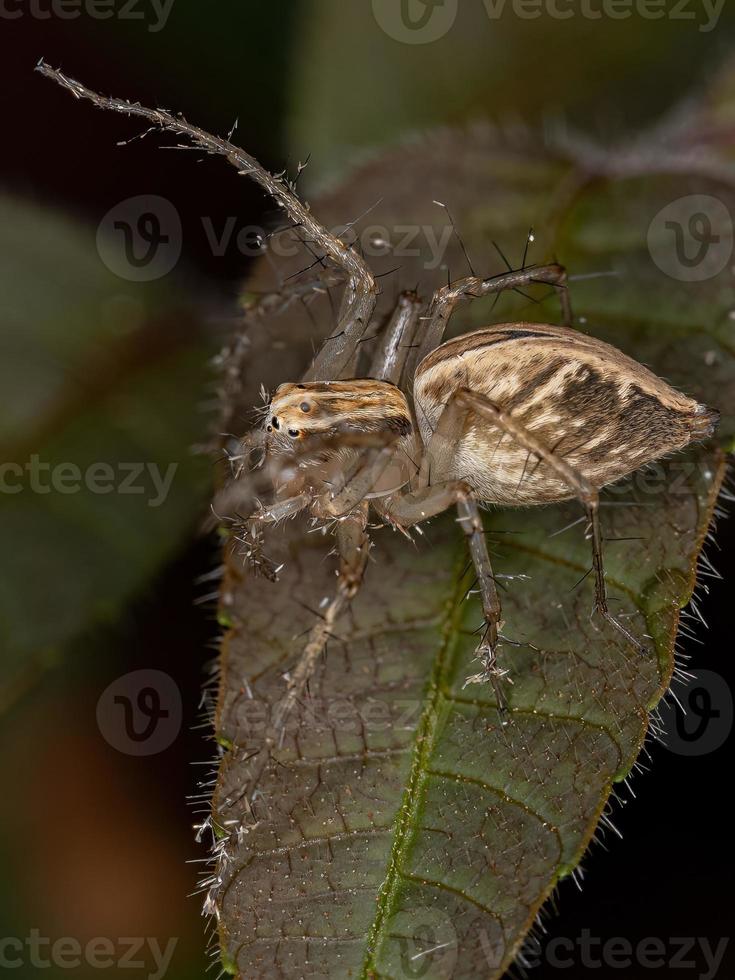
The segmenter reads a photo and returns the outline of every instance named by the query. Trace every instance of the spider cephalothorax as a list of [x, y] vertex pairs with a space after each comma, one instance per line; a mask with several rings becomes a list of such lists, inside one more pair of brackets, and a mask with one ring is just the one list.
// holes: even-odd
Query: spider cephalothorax
[[[406, 485], [417, 468], [410, 463], [416, 453], [416, 434], [406, 396], [394, 383], [373, 379], [351, 379], [347, 381], [290, 383], [279, 386], [265, 412], [263, 449], [277, 462], [271, 471], [276, 492], [280, 494], [308, 486], [317, 497], [324, 493], [324, 499], [314, 503], [313, 508], [319, 516], [340, 517], [332, 502], [338, 491], [344, 487], [351, 473], [364, 462], [364, 449], [392, 446], [391, 454], [378, 457], [375, 461], [365, 498], [388, 494]], [[292, 465], [278, 466], [278, 459], [286, 455], [292, 459]]]
[[293, 441], [312, 436], [334, 436], [342, 432], [381, 432], [387, 429], [405, 437], [412, 432], [411, 413], [405, 396], [396, 385], [384, 381], [369, 379], [353, 379], [346, 381], [311, 382], [296, 384], [281, 384], [276, 391], [265, 417], [265, 426], [269, 441], [275, 452], [280, 448], [292, 449]]

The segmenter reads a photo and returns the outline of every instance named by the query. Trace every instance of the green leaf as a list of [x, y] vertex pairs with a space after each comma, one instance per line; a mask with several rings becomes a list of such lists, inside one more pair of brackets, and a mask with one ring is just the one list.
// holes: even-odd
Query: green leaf
[[[182, 534], [191, 526], [208, 486], [209, 463], [191, 454], [208, 422], [192, 392], [204, 390], [207, 349], [197, 324], [170, 282], [139, 283], [120, 278], [106, 268], [95, 248], [93, 230], [77, 226], [64, 216], [6, 197], [0, 201], [0, 225], [3, 244], [0, 378], [5, 408], [0, 425], [2, 468], [0, 527], [7, 572], [0, 588], [0, 625], [3, 653], [2, 701], [11, 701], [48, 663], [56, 661], [67, 642], [97, 622], [114, 618], [128, 597], [141, 587], [180, 544]], [[155, 483], [171, 474], [169, 487]]]
[[[590, 556], [577, 505], [488, 513], [486, 522], [496, 574], [501, 580], [506, 637], [501, 663], [511, 671], [510, 723], [501, 726], [490, 689], [468, 685], [480, 616], [459, 534], [452, 514], [430, 524], [413, 545], [385, 528], [374, 531], [375, 546], [365, 585], [338, 627], [305, 699], [282, 733], [273, 728], [272, 717], [322, 599], [335, 589], [330, 540], [295, 522], [269, 535], [268, 548], [285, 567], [277, 584], [244, 576], [236, 547], [228, 549], [222, 607], [231, 625], [223, 641], [216, 733], [224, 752], [213, 804], [217, 863], [209, 890], [226, 962], [243, 976], [499, 978], [515, 957], [550, 891], [577, 867], [603, 817], [613, 786], [630, 773], [651, 725], [652, 711], [672, 681], [677, 622], [694, 589], [697, 560], [711, 521], [724, 469], [724, 451], [712, 446], [688, 450], [606, 492], [602, 509], [608, 580], [616, 611], [638, 636], [651, 636], [645, 656], [634, 651], [591, 613]], [[694, 195], [711, 197], [712, 230], [731, 251], [735, 173], [713, 137], [712, 154], [692, 161], [681, 121], [677, 129], [606, 155], [585, 146], [508, 141], [490, 127], [441, 132], [385, 153], [312, 207], [328, 227], [362, 216], [355, 229], [371, 226], [395, 243], [400, 225], [413, 227], [422, 252], [369, 257], [378, 274], [401, 269], [382, 281], [381, 312], [388, 311], [399, 289], [418, 284], [422, 296], [467, 268], [457, 237], [450, 236], [438, 264], [431, 246], [449, 221], [434, 199], [449, 205], [475, 268], [485, 276], [502, 270], [493, 237], [517, 266], [531, 223], [538, 229], [530, 258], [538, 263], [555, 253], [574, 277], [571, 292], [579, 329], [601, 336], [723, 412], [722, 442], [731, 446], [735, 422], [735, 354], [728, 329], [735, 300], [727, 256], [712, 252], [707, 280], [693, 283], [661, 209]], [[326, 300], [253, 326], [247, 382], [253, 402], [256, 384], [298, 379], [317, 323], [325, 329], [332, 323]], [[451, 324], [455, 331], [497, 319], [558, 319], [555, 301], [541, 285], [530, 290], [541, 303], [506, 294], [493, 312], [483, 300], [462, 307]], [[269, 273], [263, 268], [251, 289], [268, 288]], [[285, 275], [309, 263], [297, 258], [281, 267]]]

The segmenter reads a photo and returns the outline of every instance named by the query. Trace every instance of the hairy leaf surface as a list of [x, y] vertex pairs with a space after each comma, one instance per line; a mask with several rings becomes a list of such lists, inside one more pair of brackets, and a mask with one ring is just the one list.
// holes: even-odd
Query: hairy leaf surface
[[[591, 615], [590, 557], [578, 505], [488, 513], [486, 522], [496, 575], [502, 584], [506, 642], [500, 657], [512, 676], [510, 724], [500, 725], [490, 689], [469, 685], [479, 614], [462, 539], [451, 514], [431, 523], [413, 544], [384, 528], [378, 529], [366, 584], [334, 635], [306, 699], [281, 733], [272, 726], [273, 711], [321, 603], [335, 585], [331, 540], [297, 521], [270, 534], [269, 553], [285, 563], [278, 584], [247, 577], [236, 547], [229, 547], [221, 611], [226, 626], [216, 727], [223, 755], [214, 801], [218, 861], [210, 897], [219, 915], [224, 966], [241, 977], [500, 977], [512, 962], [547, 896], [578, 865], [602, 817], [613, 786], [633, 768], [651, 723], [651, 713], [671, 682], [678, 617], [694, 588], [696, 562], [710, 524], [724, 468], [723, 450], [706, 445], [676, 456], [605, 493], [602, 511], [608, 580], [615, 611], [649, 646], [642, 657]], [[734, 213], [733, 173], [714, 136], [709, 154], [695, 158], [686, 151], [691, 134], [681, 122], [652, 140], [603, 154], [586, 145], [515, 143], [489, 126], [460, 132], [447, 130], [394, 149], [364, 167], [312, 208], [330, 227], [354, 220], [363, 245], [388, 235], [394, 253], [367, 257], [382, 277], [381, 316], [402, 288], [417, 286], [422, 296], [468, 267], [441, 201], [449, 205], [475, 269], [485, 275], [503, 270], [493, 238], [517, 267], [530, 224], [537, 229], [531, 261], [557, 255], [575, 277], [571, 294], [579, 328], [609, 340], [681, 388], [723, 411], [722, 443], [731, 444], [735, 422], [735, 363], [730, 314], [735, 302], [728, 262], [702, 282], [685, 281], [658, 215], [670, 202], [695, 194], [713, 197]], [[240, 417], [255, 400], [256, 385], [298, 379], [314, 337], [330, 329], [333, 315], [324, 296], [306, 310], [299, 304], [250, 328], [251, 353]], [[506, 294], [491, 313], [489, 301], [465, 305], [452, 323], [453, 331], [511, 318], [559, 319], [555, 302], [540, 285], [532, 298]], [[310, 263], [302, 255], [280, 265], [284, 276]], [[251, 290], [268, 290], [270, 271], [262, 269]], [[431, 242], [445, 241], [438, 263]], [[733, 240], [726, 221], [714, 231]], [[408, 227], [415, 238], [397, 246]]]

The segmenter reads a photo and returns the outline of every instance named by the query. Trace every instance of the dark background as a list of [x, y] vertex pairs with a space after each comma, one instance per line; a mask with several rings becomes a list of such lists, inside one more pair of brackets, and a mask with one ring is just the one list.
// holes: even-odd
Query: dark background
[[[199, 216], [208, 214], [217, 227], [233, 214], [246, 223], [267, 220], [271, 210], [260, 193], [219, 162], [159, 148], [157, 137], [118, 146], [141, 127], [79, 103], [32, 72], [39, 56], [99, 90], [181, 110], [210, 131], [226, 133], [238, 118], [237, 139], [274, 170], [312, 154], [310, 180], [315, 184], [368, 146], [426, 125], [492, 115], [538, 123], [561, 116], [603, 141], [615, 139], [657, 117], [733, 51], [735, 23], [731, 9], [709, 34], [688, 22], [522, 22], [506, 18], [478, 32], [463, 14], [450, 40], [413, 48], [367, 30], [350, 8], [369, 8], [366, 3], [218, 1], [216, 5], [177, 0], [161, 31], [148, 31], [150, 21], [40, 18], [21, 5], [22, 18], [1, 17], [2, 194], [39, 214], [70, 221], [93, 252], [95, 228], [111, 206], [135, 194], [164, 194], [183, 218], [183, 259], [170, 278], [169, 316], [192, 324], [175, 342], [193, 347], [202, 362], [217, 348], [248, 263], [235, 247], [215, 257], [200, 229]], [[191, 797], [206, 770], [191, 766], [214, 756], [201, 699], [219, 630], [208, 584], [197, 581], [218, 564], [217, 543], [197, 534], [209, 478], [209, 463], [199, 462], [183, 493], [177, 532], [136, 577], [111, 594], [103, 616], [91, 611], [36, 655], [3, 654], [3, 760], [1, 935], [25, 937], [33, 927], [50, 937], [137, 936], [180, 937], [168, 976], [180, 980], [204, 976], [206, 966], [199, 897], [191, 898], [204, 849], [193, 843]], [[583, 891], [567, 881], [559, 892], [559, 913], [547, 917], [548, 935], [577, 938], [586, 929], [604, 940], [706, 936], [714, 946], [731, 932], [731, 738], [717, 751], [688, 757], [652, 744], [648, 772], [632, 780], [637, 798], [613, 810], [623, 841], [606, 831], [607, 852], [595, 845], [587, 857]], [[106, 685], [131, 670], [154, 667], [170, 673], [182, 688], [183, 732], [165, 751], [140, 759], [122, 754], [101, 738], [94, 709]], [[731, 675], [733, 523], [720, 521], [719, 546], [708, 551], [724, 581], [711, 581], [700, 605], [710, 629], [696, 628], [703, 645], [684, 645], [696, 667]], [[6, 601], [11, 602], [17, 561], [39, 571], [32, 616], [52, 618], [54, 582], [75, 570], [63, 540], [25, 535], [1, 543]], [[38, 243], [25, 255], [28, 291], [45, 291], [52, 267], [43, 245], [44, 229], [28, 220]], [[546, 963], [531, 976], [647, 976], [643, 967], [590, 969], [577, 957], [577, 965], [561, 971]], [[171, 436], [182, 454], [207, 428], [205, 411]], [[6, 353], [32, 335], [12, 320], [2, 327]], [[77, 408], [80, 418], [93, 418], [98, 406], [90, 392]], [[2, 248], [17, 261], [17, 242], [5, 228]], [[735, 957], [731, 950], [718, 976], [730, 977]], [[683, 975], [704, 976], [707, 967], [700, 961]], [[47, 430], [31, 419], [29, 441]], [[70, 975], [54, 968], [43, 976]]]

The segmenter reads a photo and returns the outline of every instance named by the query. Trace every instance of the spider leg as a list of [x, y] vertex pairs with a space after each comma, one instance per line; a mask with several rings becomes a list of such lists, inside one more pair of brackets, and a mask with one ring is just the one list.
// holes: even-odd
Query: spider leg
[[[457, 504], [458, 520], [466, 537], [476, 575], [484, 619], [484, 629], [477, 655], [483, 665], [483, 672], [470, 680], [491, 680], [501, 716], [507, 711], [507, 702], [501, 684], [505, 672], [497, 666], [497, 652], [501, 615], [501, 605], [487, 547], [482, 520], [475, 496], [463, 485], [442, 481], [442, 473], [449, 472], [456, 450], [457, 436], [463, 429], [466, 410], [453, 397], [443, 410], [421, 461], [416, 495], [419, 499], [428, 492], [437, 503], [443, 498]], [[432, 486], [432, 476], [439, 481]]]
[[555, 452], [546, 446], [512, 414], [495, 405], [485, 396], [466, 389], [458, 389], [453, 395], [444, 412], [451, 411], [451, 406], [457, 406], [462, 415], [460, 425], [464, 426], [464, 418], [469, 411], [485, 418], [510, 436], [521, 446], [549, 466], [567, 485], [583, 504], [589, 523], [595, 581], [595, 607], [598, 614], [623, 635], [627, 642], [641, 652], [645, 649], [641, 644], [609, 611], [603, 559], [602, 538], [599, 515], [599, 490], [588, 481], [583, 474]]
[[[379, 449], [373, 448], [366, 451], [359, 464], [342, 488], [335, 492], [321, 497], [316, 506], [326, 516], [341, 519], [365, 499], [376, 487], [392, 461], [397, 460], [397, 454], [393, 444], [399, 436], [395, 433], [387, 432], [383, 434], [386, 445]], [[408, 478], [408, 474], [404, 472], [405, 468], [400, 468], [397, 478], [402, 483]]]
[[364, 266], [364, 275], [351, 275], [346, 286], [336, 326], [330, 335], [324, 340], [311, 365], [304, 375], [303, 381], [322, 381], [335, 380], [353, 375], [359, 344], [369, 325], [376, 304], [377, 288], [371, 273]]
[[78, 98], [87, 99], [98, 107], [144, 118], [156, 128], [185, 136], [195, 145], [214, 155], [221, 155], [243, 175], [249, 176], [281, 207], [294, 225], [302, 229], [305, 240], [314, 246], [345, 273], [348, 281], [338, 322], [333, 332], [325, 341], [306, 375], [305, 380], [327, 380], [339, 378], [351, 359], [364, 332], [367, 328], [375, 306], [377, 289], [373, 275], [358, 252], [327, 230], [296, 195], [293, 184], [282, 175], [271, 174], [251, 155], [226, 139], [215, 136], [189, 122], [181, 115], [175, 116], [162, 109], [153, 109], [122, 99], [102, 96], [42, 61], [35, 68], [43, 75], [55, 81]]
[[410, 352], [417, 325], [422, 304], [415, 292], [405, 291], [400, 295], [394, 311], [383, 335], [380, 339], [380, 345], [374, 356], [367, 373], [367, 377], [391, 382], [398, 385]]
[[308, 305], [311, 300], [329, 289], [344, 284], [344, 277], [334, 269], [325, 268], [314, 274], [282, 283], [279, 287], [248, 299], [237, 318], [237, 332], [223, 347], [213, 361], [220, 374], [217, 396], [220, 409], [218, 423], [218, 434], [212, 441], [212, 449], [221, 448], [226, 437], [222, 434], [231, 432], [236, 426], [236, 414], [241, 404], [242, 396], [246, 388], [247, 369], [253, 358], [250, 336], [255, 329], [269, 317], [279, 317], [290, 307], [298, 302]]
[[447, 481], [418, 489], [412, 492], [400, 492], [387, 498], [373, 501], [376, 511], [388, 522], [403, 530], [420, 523], [456, 505], [458, 513], [458, 520], [467, 539], [477, 578], [484, 616], [484, 632], [476, 653], [482, 662], [483, 672], [475, 679], [490, 680], [502, 715], [507, 711], [507, 702], [501, 684], [505, 672], [498, 668], [496, 658], [501, 612], [500, 602], [485, 539], [482, 521], [475, 498], [467, 485], [460, 481]]
[[[400, 437], [395, 431], [363, 432], [342, 431], [330, 436], [316, 436], [295, 444], [291, 452], [266, 456], [261, 466], [251, 469], [242, 461], [249, 458], [250, 452], [263, 446], [262, 434], [255, 431], [241, 441], [241, 452], [233, 469], [233, 477], [225, 487], [217, 493], [213, 506], [215, 516], [249, 518], [274, 513], [274, 522], [297, 512], [279, 513], [289, 501], [305, 498], [309, 504], [316, 499], [311, 484], [314, 480], [322, 482], [329, 476], [336, 487], [330, 496], [335, 499], [353, 479], [357, 471], [366, 469], [366, 459], [374, 465], [374, 479], [378, 478], [386, 461], [376, 452], [366, 457], [365, 452], [381, 450], [395, 442]], [[363, 474], [364, 489], [361, 493], [345, 496], [345, 506], [327, 509], [326, 516], [338, 516], [348, 509], [350, 498], [356, 503], [373, 488], [370, 480]], [[261, 496], [271, 493], [278, 487], [290, 489], [289, 497], [277, 499], [264, 508], [260, 501]], [[331, 465], [324, 454], [349, 449], [355, 450], [356, 459], [336, 460]]]
[[[308, 464], [310, 456], [308, 447], [299, 447], [301, 451], [266, 459], [262, 467], [250, 470], [240, 459], [230, 482], [216, 494], [212, 507], [213, 518], [206, 522], [206, 527], [211, 530], [215, 523], [224, 521], [231, 525], [235, 540], [245, 547], [242, 556], [252, 572], [265, 576], [273, 581], [277, 581], [277, 566], [263, 554], [263, 526], [275, 524], [295, 516], [313, 503], [314, 495], [303, 481], [298, 479], [300, 465]], [[243, 439], [242, 459], [248, 459], [249, 450], [261, 442], [256, 431], [254, 439]], [[272, 495], [274, 488], [283, 486], [286, 494], [262, 504], [261, 497]]]
[[[287, 717], [302, 695], [333, 631], [335, 622], [357, 592], [363, 580], [368, 560], [370, 544], [366, 530], [370, 503], [366, 497], [384, 474], [396, 454], [395, 440], [399, 437], [393, 432], [371, 434], [373, 445], [359, 452], [358, 461], [340, 489], [333, 493], [322, 494], [316, 501], [305, 495], [284, 501], [254, 515], [251, 520], [279, 520], [284, 508], [293, 508], [293, 513], [310, 503], [315, 515], [336, 519], [336, 538], [339, 557], [338, 584], [336, 592], [311, 630], [298, 664], [287, 680], [287, 690], [276, 714], [276, 727], [283, 731]], [[381, 448], [375, 443], [379, 441], [385, 443]]]
[[[332, 333], [322, 341], [320, 348], [314, 356], [311, 366], [305, 374], [303, 380], [310, 381], [336, 380], [355, 376], [357, 372], [357, 365], [359, 354], [359, 346], [369, 326], [369, 315], [354, 343], [349, 345], [342, 356], [335, 350], [334, 343], [341, 338], [340, 326], [349, 315], [350, 305], [354, 300], [354, 284], [350, 279], [342, 292], [339, 310], [337, 314], [336, 325]], [[342, 357], [338, 364], [337, 357]]]
[[[291, 468], [298, 467], [299, 456], [288, 454], [274, 460], [267, 460], [263, 467], [252, 470], [243, 465], [239, 464], [234, 476], [215, 496], [212, 509], [216, 518], [248, 520], [259, 514], [272, 516], [259, 518], [268, 522], [276, 522], [285, 517], [293, 516], [311, 501], [312, 496], [306, 492], [292, 492], [290, 496], [275, 500], [264, 507], [261, 503], [261, 496], [273, 493], [273, 488], [285, 482], [282, 477]], [[291, 502], [297, 500], [304, 501], [301, 506], [291, 510]]]
[[274, 582], [278, 580], [279, 566], [263, 552], [264, 541], [262, 530], [264, 525], [275, 524], [293, 517], [308, 507], [311, 501], [310, 494], [304, 493], [298, 495], [273, 502], [265, 506], [259, 506], [245, 519], [239, 514], [234, 518], [235, 528], [235, 538], [243, 547], [241, 555], [253, 574], [261, 575]]
[[497, 664], [498, 632], [501, 626], [501, 604], [493, 573], [485, 537], [484, 528], [477, 502], [471, 494], [465, 494], [458, 499], [457, 506], [460, 526], [466, 536], [475, 571], [484, 617], [484, 630], [478, 652], [483, 668], [481, 673], [467, 681], [491, 681], [500, 712], [503, 716], [509, 708], [502, 686], [502, 679], [506, 672], [500, 669]]
[[437, 290], [433, 297], [426, 317], [427, 323], [422, 335], [414, 363], [416, 365], [442, 342], [448, 322], [458, 302], [464, 298], [478, 298], [537, 282], [543, 282], [554, 286], [559, 296], [564, 325], [571, 326], [573, 321], [568, 291], [566, 270], [558, 264], [551, 264], [506, 273], [485, 279], [472, 276], [458, 280]]
[[358, 591], [364, 577], [369, 555], [370, 543], [366, 530], [368, 515], [368, 501], [363, 501], [338, 521], [336, 536], [339, 558], [338, 583], [336, 593], [325, 607], [318, 620], [311, 630], [297, 666], [288, 676], [286, 692], [275, 713], [275, 726], [283, 732], [287, 717], [302, 696], [333, 631], [335, 622]]
[[443, 512], [458, 503], [461, 498], [470, 494], [469, 488], [462, 481], [448, 481], [443, 483], [438, 483], [409, 492], [400, 491], [392, 495], [373, 500], [373, 507], [386, 522], [404, 531]]

